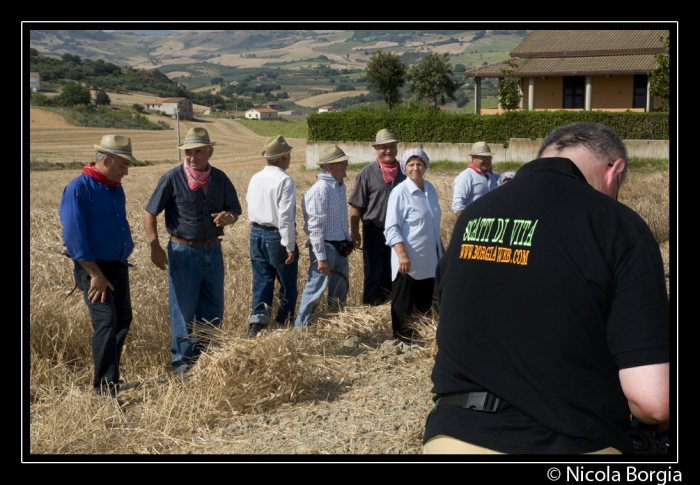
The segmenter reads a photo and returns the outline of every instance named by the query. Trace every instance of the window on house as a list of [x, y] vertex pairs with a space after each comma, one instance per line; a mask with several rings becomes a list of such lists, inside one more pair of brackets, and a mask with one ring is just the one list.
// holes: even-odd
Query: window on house
[[584, 76], [565, 76], [563, 79], [563, 109], [584, 108], [585, 78]]
[[647, 80], [648, 76], [645, 74], [638, 74], [634, 76], [634, 89], [633, 108], [646, 108], [647, 88]]

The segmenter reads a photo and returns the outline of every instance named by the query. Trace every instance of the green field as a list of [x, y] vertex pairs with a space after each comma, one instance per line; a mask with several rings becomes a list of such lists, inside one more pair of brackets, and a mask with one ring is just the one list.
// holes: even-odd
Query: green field
[[308, 132], [306, 121], [272, 120], [252, 120], [240, 119], [236, 121], [260, 135], [270, 137], [278, 135], [282, 135], [286, 138], [307, 138]]

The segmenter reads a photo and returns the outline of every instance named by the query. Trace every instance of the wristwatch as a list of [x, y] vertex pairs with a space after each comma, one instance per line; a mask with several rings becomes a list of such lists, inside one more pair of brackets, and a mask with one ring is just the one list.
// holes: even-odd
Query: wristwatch
[[234, 223], [237, 221], [238, 216], [237, 216], [233, 213], [231, 212], [226, 213], [231, 217]]

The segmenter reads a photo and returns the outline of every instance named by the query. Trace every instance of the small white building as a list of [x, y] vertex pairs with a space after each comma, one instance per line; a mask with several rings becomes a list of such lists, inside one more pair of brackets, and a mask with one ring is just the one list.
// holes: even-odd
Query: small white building
[[144, 103], [146, 109], [159, 111], [165, 114], [172, 115], [176, 115], [176, 109], [180, 109], [179, 118], [193, 120], [193, 106], [192, 101], [186, 98], [156, 98], [158, 99], [151, 100]]
[[31, 92], [38, 92], [41, 90], [40, 81], [40, 76], [38, 72], [30, 72], [30, 88]]
[[278, 111], [270, 108], [253, 108], [245, 112], [245, 119], [258, 119], [262, 120], [273, 119], [278, 119]]
[[330, 112], [334, 111], [334, 108], [331, 106], [323, 106], [318, 108], [318, 113]]

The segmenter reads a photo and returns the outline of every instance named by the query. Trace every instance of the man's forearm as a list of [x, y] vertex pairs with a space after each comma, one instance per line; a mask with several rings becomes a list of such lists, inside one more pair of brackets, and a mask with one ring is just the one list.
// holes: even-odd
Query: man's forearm
[[361, 217], [361, 209], [351, 205], [350, 208], [350, 222], [351, 232], [359, 232], [359, 229]]
[[157, 221], [157, 217], [153, 215], [146, 211], [144, 211], [144, 227], [146, 232], [147, 238], [148, 243], [151, 244], [154, 240], [159, 244], [158, 240]]

